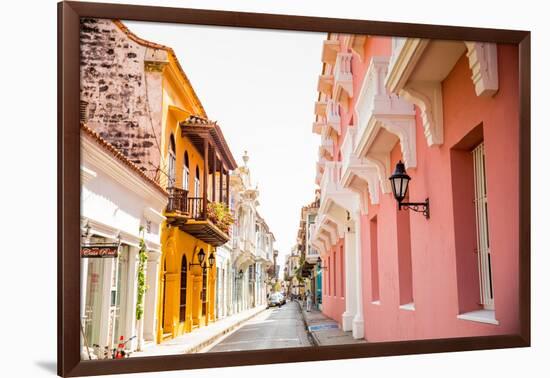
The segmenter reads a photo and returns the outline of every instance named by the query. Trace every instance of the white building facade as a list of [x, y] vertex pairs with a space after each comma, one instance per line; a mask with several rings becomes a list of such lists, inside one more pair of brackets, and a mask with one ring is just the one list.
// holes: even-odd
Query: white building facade
[[259, 189], [251, 184], [250, 170], [247, 165], [249, 158], [245, 151], [243, 158], [244, 164], [233, 171], [230, 181], [230, 192], [232, 208], [236, 223], [232, 226], [231, 239], [225, 246], [230, 246], [231, 251], [227, 277], [232, 286], [227, 295], [232, 299], [227, 313], [232, 314], [262, 305], [267, 305], [267, 286], [269, 282], [268, 272], [273, 266], [274, 237], [266, 223], [259, 215], [257, 208], [259, 204]]
[[[154, 342], [155, 338], [160, 256], [160, 226], [163, 220], [162, 211], [167, 202], [167, 193], [153, 181], [141, 173], [138, 168], [92, 130], [81, 125], [81, 256], [91, 256], [83, 251], [111, 249], [117, 253], [103, 257], [81, 257], [81, 323], [83, 336], [81, 342], [83, 359], [102, 358], [105, 348], [114, 349], [122, 336], [126, 342], [125, 349], [131, 351], [141, 349], [145, 343]], [[142, 241], [147, 259], [142, 266], [145, 276], [146, 290], [140, 306], [143, 310], [142, 318], [137, 321], [139, 259]]]

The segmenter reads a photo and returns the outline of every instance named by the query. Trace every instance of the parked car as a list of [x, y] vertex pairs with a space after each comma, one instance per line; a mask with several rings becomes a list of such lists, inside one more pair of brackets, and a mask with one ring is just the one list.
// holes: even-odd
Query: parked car
[[273, 293], [269, 296], [268, 303], [268, 308], [278, 306], [279, 308], [283, 304], [284, 298], [280, 293]]
[[279, 293], [281, 296], [281, 304], [284, 305], [286, 304], [286, 297], [283, 293]]

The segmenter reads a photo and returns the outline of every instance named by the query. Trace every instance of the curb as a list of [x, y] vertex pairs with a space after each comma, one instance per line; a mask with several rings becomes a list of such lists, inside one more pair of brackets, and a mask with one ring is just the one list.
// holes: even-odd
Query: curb
[[309, 325], [306, 319], [306, 318], [302, 304], [300, 300], [296, 300], [300, 308], [301, 312], [302, 318], [308, 338], [313, 346], [316, 347], [320, 346], [320, 343], [318, 339], [315, 335], [314, 333], [309, 330]]
[[241, 320], [224, 329], [202, 342], [192, 347], [191, 347], [181, 353], [187, 354], [196, 353], [213, 343], [218, 339], [230, 332], [241, 325], [245, 322], [256, 316], [267, 309], [263, 306], [260, 310]]

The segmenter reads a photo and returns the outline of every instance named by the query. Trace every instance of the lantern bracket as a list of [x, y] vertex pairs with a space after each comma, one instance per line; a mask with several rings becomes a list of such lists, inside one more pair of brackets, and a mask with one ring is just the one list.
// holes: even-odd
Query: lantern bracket
[[425, 202], [399, 202], [399, 210], [404, 209], [409, 209], [416, 212], [420, 212], [428, 219], [430, 218], [429, 203], [429, 198], [426, 198]]

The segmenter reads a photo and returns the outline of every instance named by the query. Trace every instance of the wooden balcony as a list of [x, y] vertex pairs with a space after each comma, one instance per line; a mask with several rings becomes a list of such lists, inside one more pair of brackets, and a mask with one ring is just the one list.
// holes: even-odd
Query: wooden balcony
[[216, 247], [225, 244], [229, 239], [229, 234], [216, 225], [216, 220], [207, 216], [207, 208], [210, 201], [202, 197], [188, 197], [188, 191], [183, 189], [175, 188], [168, 188], [169, 195], [169, 199], [165, 214], [169, 225], [174, 226], [204, 242]]

